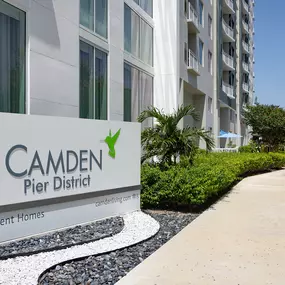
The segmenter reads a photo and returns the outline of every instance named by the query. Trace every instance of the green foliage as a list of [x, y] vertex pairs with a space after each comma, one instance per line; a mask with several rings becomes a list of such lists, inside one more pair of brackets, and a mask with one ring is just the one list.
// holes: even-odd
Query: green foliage
[[245, 123], [252, 128], [252, 134], [256, 137], [262, 137], [262, 144], [267, 147], [269, 151], [277, 151], [280, 146], [285, 144], [285, 110], [278, 106], [257, 104], [253, 106], [247, 106], [247, 108], [244, 112]]
[[253, 153], [260, 152], [261, 150], [257, 143], [251, 140], [248, 145], [239, 147], [239, 152], [242, 153]]
[[178, 123], [186, 116], [191, 116], [194, 120], [198, 120], [199, 117], [194, 107], [190, 105], [178, 107], [180, 108], [172, 114], [168, 115], [156, 108], [152, 107], [142, 112], [138, 118], [139, 123], [149, 118], [153, 118], [157, 121], [154, 127], [145, 129], [142, 133], [142, 143], [143, 151], [142, 162], [155, 157], [159, 159], [161, 163], [171, 164], [177, 162], [179, 157], [183, 156], [188, 157], [190, 163], [191, 163], [198, 149], [198, 143], [201, 138], [205, 141], [207, 150], [211, 150], [214, 146], [214, 142], [209, 133], [203, 129], [191, 128], [192, 127], [179, 128]]
[[180, 164], [172, 165], [162, 169], [157, 165], [152, 165], [146, 164], [142, 166], [142, 176], [141, 180], [142, 186], [142, 196], [141, 194], [142, 207], [147, 208], [167, 208], [186, 207], [194, 209], [199, 208], [206, 204], [212, 199], [219, 196], [244, 175], [281, 167], [285, 166], [285, 155], [280, 153], [220, 153], [212, 153], [208, 154], [201, 154], [196, 157], [192, 167], [183, 158]]

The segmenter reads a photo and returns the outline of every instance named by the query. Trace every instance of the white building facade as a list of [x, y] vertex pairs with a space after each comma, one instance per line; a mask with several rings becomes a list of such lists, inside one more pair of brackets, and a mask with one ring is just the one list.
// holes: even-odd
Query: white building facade
[[[200, 113], [202, 119], [197, 123], [186, 117], [181, 124], [202, 127], [212, 132], [215, 139], [221, 130], [234, 132], [244, 137], [238, 144], [247, 144], [247, 130], [242, 122], [242, 110], [246, 103], [252, 103], [254, 90], [253, 23], [253, 1], [247, 0], [76, 0], [0, 0], [0, 112], [6, 112], [120, 121], [136, 121], [138, 114], [149, 106], [153, 105], [169, 113], [182, 104], [193, 104]], [[149, 121], [143, 124], [148, 126], [153, 122]], [[217, 147], [221, 141], [216, 139]]]

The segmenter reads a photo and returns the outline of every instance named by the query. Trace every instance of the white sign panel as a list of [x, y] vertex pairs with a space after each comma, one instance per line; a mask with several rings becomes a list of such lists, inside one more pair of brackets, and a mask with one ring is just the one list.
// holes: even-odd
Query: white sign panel
[[[90, 199], [90, 194], [110, 190], [114, 191], [126, 188], [140, 185], [140, 124], [115, 121], [102, 121], [53, 117], [7, 114], [1, 113], [0, 119], [0, 216], [9, 209], [10, 204], [12, 209], [18, 206], [24, 209], [26, 203], [35, 207], [40, 203], [47, 205], [42, 201], [47, 200], [53, 201], [57, 199], [64, 201], [66, 197], [79, 195], [83, 200], [86, 193]], [[0, 222], [0, 229], [2, 232], [3, 226]]]

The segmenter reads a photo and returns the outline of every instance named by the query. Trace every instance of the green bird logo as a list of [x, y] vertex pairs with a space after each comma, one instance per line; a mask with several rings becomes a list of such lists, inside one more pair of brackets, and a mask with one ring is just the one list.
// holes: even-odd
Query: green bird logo
[[119, 129], [116, 133], [116, 134], [112, 136], [111, 130], [110, 129], [109, 134], [105, 139], [105, 143], [108, 145], [109, 149], [109, 153], [107, 153], [111, 156], [109, 157], [115, 158], [116, 154], [115, 149], [115, 145], [119, 137], [121, 129]]

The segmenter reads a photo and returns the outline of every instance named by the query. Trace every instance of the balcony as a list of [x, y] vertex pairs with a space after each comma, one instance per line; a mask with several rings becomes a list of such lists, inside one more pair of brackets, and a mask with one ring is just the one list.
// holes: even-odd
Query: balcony
[[247, 13], [249, 13], [249, 7], [248, 3], [244, 0], [242, 0], [243, 5], [242, 3], [243, 10]]
[[223, 10], [225, 14], [234, 14], [235, 12], [234, 1], [232, 0], [224, 0], [223, 3]]
[[245, 82], [243, 82], [242, 87], [243, 87], [243, 91], [247, 93], [249, 92], [249, 84]]
[[243, 39], [242, 43], [243, 51], [247, 53], [248, 55], [250, 52], [250, 48], [248, 43], [246, 43]]
[[242, 24], [243, 32], [245, 33], [249, 33], [249, 24], [247, 23], [243, 20], [242, 19]]
[[230, 85], [223, 81], [222, 84], [222, 88], [223, 92], [225, 92], [228, 98], [229, 97], [231, 99], [235, 99], [234, 94], [234, 90], [233, 86]]
[[234, 58], [224, 51], [223, 52], [223, 69], [228, 71], [231, 70], [235, 70], [234, 63]]
[[199, 24], [198, 15], [195, 9], [191, 4], [192, 3], [188, 2], [188, 15], [187, 17], [188, 29], [190, 33], [199, 33]]
[[223, 19], [222, 23], [223, 29], [223, 38], [224, 42], [235, 42], [234, 34], [234, 30], [228, 25], [224, 19]]
[[243, 68], [245, 72], [249, 73], [249, 64], [243, 61], [242, 64]]
[[193, 51], [189, 50], [188, 61], [188, 70], [196, 75], [200, 75], [199, 70], [199, 64], [196, 56]]

